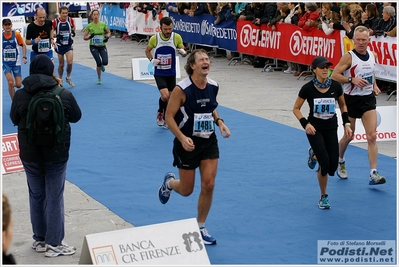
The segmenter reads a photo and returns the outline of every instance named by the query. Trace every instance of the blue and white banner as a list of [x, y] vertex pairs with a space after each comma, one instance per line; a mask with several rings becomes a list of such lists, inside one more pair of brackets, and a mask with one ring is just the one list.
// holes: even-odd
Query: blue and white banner
[[101, 7], [100, 12], [100, 20], [106, 23], [109, 29], [112, 30], [117, 30], [125, 32], [127, 31], [126, 26], [126, 13], [125, 9], [121, 9], [119, 5], [108, 5], [106, 4]]
[[74, 11], [83, 11], [87, 10], [87, 2], [59, 2], [60, 6], [60, 7], [64, 6], [68, 7], [69, 12]]
[[43, 2], [10, 2], [6, 3], [2, 3], [2, 16], [5, 17], [20, 16], [22, 15], [26, 17], [30, 17], [34, 16], [37, 8], [45, 8], [47, 11], [47, 3]]
[[180, 15], [176, 13], [168, 13], [173, 22], [174, 26], [173, 31], [180, 34], [182, 37], [184, 42], [209, 46], [213, 46], [232, 51], [237, 51], [237, 39], [236, 22], [233, 20], [222, 21], [219, 25], [214, 25], [215, 17], [207, 14], [191, 17], [187, 15]]

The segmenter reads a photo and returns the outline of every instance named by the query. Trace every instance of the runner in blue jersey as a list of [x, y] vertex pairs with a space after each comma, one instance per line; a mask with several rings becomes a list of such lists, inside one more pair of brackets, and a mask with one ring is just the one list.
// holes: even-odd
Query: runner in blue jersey
[[201, 190], [198, 202], [198, 213], [197, 220], [204, 243], [208, 245], [212, 245], [216, 244], [216, 239], [209, 234], [205, 227], [205, 222], [211, 207], [218, 164], [219, 152], [218, 141], [215, 132], [216, 124], [219, 128], [220, 132], [224, 138], [230, 137], [230, 131], [216, 110], [218, 103], [216, 99], [218, 94], [219, 86], [216, 82], [207, 77], [210, 70], [210, 61], [207, 52], [201, 48], [193, 51], [188, 58], [185, 67], [186, 72], [189, 76], [177, 84], [173, 91], [169, 100], [165, 118], [170, 130], [175, 136], [173, 143], [173, 154], [174, 158], [173, 165], [178, 168], [180, 179], [176, 179], [174, 173], [167, 173], [161, 186], [158, 191], [159, 200], [162, 204], [166, 204], [169, 199], [171, 191], [174, 190], [182, 196], [189, 196], [194, 190], [196, 168], [199, 168], [201, 179]]
[[75, 35], [75, 27], [73, 18], [68, 16], [68, 7], [64, 6], [59, 8], [60, 17], [53, 20], [52, 25], [53, 30], [56, 35], [56, 42], [55, 51], [58, 55], [59, 66], [58, 67], [58, 74], [61, 81], [63, 75], [65, 62], [64, 57], [65, 55], [67, 63], [66, 72], [67, 76], [66, 81], [72, 88], [74, 85], [71, 76], [73, 61], [73, 46], [72, 48], [73, 41], [72, 37], [76, 36]]
[[[154, 66], [154, 78], [161, 95], [159, 99], [159, 106], [156, 120], [158, 126], [164, 126], [167, 130], [167, 126], [165, 123], [164, 118], [170, 94], [173, 90], [176, 84], [176, 49], [182, 56], [186, 56], [186, 52], [184, 49], [183, 41], [180, 35], [172, 32], [173, 26], [172, 20], [168, 17], [163, 17], [160, 21], [160, 26], [161, 32], [154, 35], [150, 38], [148, 45], [145, 51], [146, 56]], [[151, 53], [154, 48], [154, 55]]]
[[[10, 19], [6, 18], [2, 20], [3, 33], [2, 38], [3, 64], [3, 71], [6, 77], [8, 84], [8, 91], [12, 101], [15, 92], [14, 87], [20, 88], [22, 86], [21, 63], [22, 58], [25, 65], [27, 63], [26, 50], [26, 46], [21, 34], [19, 32], [12, 29], [12, 23]], [[22, 53], [21, 55], [20, 46], [22, 47]]]

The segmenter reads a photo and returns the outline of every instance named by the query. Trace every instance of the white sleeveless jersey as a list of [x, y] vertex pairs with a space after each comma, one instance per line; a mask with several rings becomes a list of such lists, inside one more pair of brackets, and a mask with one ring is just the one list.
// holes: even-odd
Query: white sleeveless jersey
[[342, 84], [343, 89], [345, 94], [352, 95], [357, 95], [361, 96], [366, 95], [370, 95], [373, 91], [373, 89], [375, 78], [374, 72], [375, 68], [375, 58], [373, 53], [367, 50], [367, 52], [369, 55], [369, 59], [366, 61], [360, 59], [353, 51], [349, 51], [352, 58], [352, 63], [349, 69], [348, 69], [342, 74], [347, 77], [353, 77], [366, 79], [370, 83], [361, 89], [360, 87], [356, 86], [352, 83], [346, 83]]

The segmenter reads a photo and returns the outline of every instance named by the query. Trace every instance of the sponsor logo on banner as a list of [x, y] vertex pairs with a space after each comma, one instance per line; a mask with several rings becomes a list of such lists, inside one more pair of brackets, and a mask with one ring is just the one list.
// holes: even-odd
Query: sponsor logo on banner
[[2, 173], [8, 173], [20, 171], [24, 170], [22, 163], [19, 157], [19, 146], [17, 134], [10, 134], [8, 135], [3, 135], [2, 138]]
[[[377, 141], [393, 141], [397, 139], [397, 132], [396, 128], [397, 124], [396, 111], [396, 106], [380, 106], [376, 108], [377, 120], [377, 131], [376, 135], [377, 137]], [[354, 136], [351, 142], [353, 143], [362, 142], [367, 142], [367, 137], [365, 132], [364, 127], [360, 119], [356, 119], [355, 131]], [[336, 112], [338, 120], [338, 138], [342, 137], [344, 133], [342, 123], [341, 113], [339, 109], [336, 109]]]
[[182, 266], [193, 265], [210, 265], [209, 259], [195, 218], [183, 220], [151, 225], [137, 227], [126, 229], [88, 235], [85, 236], [79, 263], [82, 264], [105, 265], [149, 265], [153, 266], [164, 265]]
[[396, 263], [396, 253], [395, 240], [318, 240], [317, 250], [318, 264], [335, 264], [349, 265], [374, 264], [378, 265], [383, 264], [391, 265]]

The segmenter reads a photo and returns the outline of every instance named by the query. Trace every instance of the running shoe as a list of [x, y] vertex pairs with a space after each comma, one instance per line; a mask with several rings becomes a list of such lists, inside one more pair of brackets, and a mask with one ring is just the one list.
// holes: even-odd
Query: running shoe
[[37, 250], [35, 251], [41, 253], [46, 251], [46, 246], [45, 241], [37, 241], [35, 240], [32, 244], [32, 249], [33, 249]]
[[75, 254], [76, 250], [76, 248], [68, 245], [64, 243], [60, 244], [62, 245], [54, 246], [52, 246], [47, 244], [46, 249], [45, 256], [47, 257], [51, 257], [66, 256]]
[[71, 78], [72, 77], [66, 77], [66, 80], [68, 84], [72, 87], [74, 87], [74, 84]]
[[308, 165], [310, 169], [314, 169], [316, 165], [317, 161], [314, 157], [315, 157], [315, 155], [312, 148], [310, 146], [308, 149], [309, 158], [308, 156]]
[[338, 167], [337, 172], [338, 177], [342, 179], [347, 179], [348, 177], [347, 170], [346, 172], [345, 162], [341, 162], [343, 163], [338, 163]]
[[169, 128], [167, 124], [166, 125], [166, 121], [163, 126], [164, 129], [168, 130]]
[[212, 245], [216, 244], [216, 239], [211, 236], [208, 232], [205, 227], [201, 227], [200, 230], [203, 241], [205, 245]]
[[328, 198], [328, 194], [323, 194], [325, 195], [322, 195], [319, 201], [318, 205], [320, 209], [330, 209], [331, 206], [330, 206]]
[[158, 111], [157, 113], [157, 117], [156, 119], [157, 125], [161, 127], [162, 126], [164, 126], [165, 122], [163, 118], [163, 112]]
[[103, 65], [101, 65], [101, 68], [102, 72], [105, 72], [105, 66]]
[[102, 84], [102, 80], [100, 79], [98, 79], [96, 83], [96, 84], [101, 85]]
[[370, 185], [375, 185], [382, 184], [386, 183], [386, 179], [382, 176], [381, 177], [377, 171], [372, 171], [374, 172], [370, 175], [369, 184]]
[[168, 201], [170, 197], [170, 192], [171, 194], [172, 189], [168, 188], [168, 186], [166, 185], [169, 180], [174, 179], [175, 179], [175, 175], [172, 173], [167, 173], [164, 178], [164, 182], [163, 183], [160, 187], [158, 191], [158, 195], [159, 199], [162, 204], [166, 204]]

